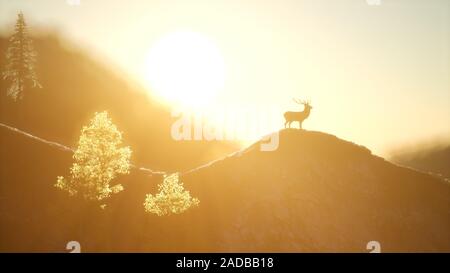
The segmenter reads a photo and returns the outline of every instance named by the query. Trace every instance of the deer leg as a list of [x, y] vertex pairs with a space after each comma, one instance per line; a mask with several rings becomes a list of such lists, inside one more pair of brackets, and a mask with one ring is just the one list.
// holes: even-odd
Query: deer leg
[[287, 128], [287, 125], [288, 121], [285, 121], [284, 127]]
[[302, 123], [303, 122], [299, 121], [299, 128], [302, 129]]

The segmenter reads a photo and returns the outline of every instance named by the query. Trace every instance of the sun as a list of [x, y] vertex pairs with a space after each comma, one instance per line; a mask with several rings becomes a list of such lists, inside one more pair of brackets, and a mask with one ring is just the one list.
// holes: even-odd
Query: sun
[[202, 106], [211, 103], [224, 88], [225, 78], [225, 68], [224, 59], [219, 49], [214, 43], [202, 34], [194, 32], [182, 31], [184, 32], [174, 32], [163, 37], [159, 40], [150, 48], [146, 61], [146, 78], [153, 92], [154, 92], [168, 103], [190, 107]]

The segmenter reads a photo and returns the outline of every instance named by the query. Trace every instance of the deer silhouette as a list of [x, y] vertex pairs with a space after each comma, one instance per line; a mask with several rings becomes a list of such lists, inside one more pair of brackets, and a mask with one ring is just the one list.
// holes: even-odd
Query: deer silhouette
[[299, 100], [294, 98], [293, 100], [298, 104], [300, 104], [304, 105], [304, 110], [300, 112], [295, 112], [289, 111], [284, 113], [285, 123], [285, 128], [288, 127], [290, 128], [290, 124], [295, 121], [298, 121], [300, 129], [302, 129], [302, 123], [305, 119], [309, 117], [310, 113], [310, 111], [313, 107], [310, 104], [310, 102], [302, 101]]

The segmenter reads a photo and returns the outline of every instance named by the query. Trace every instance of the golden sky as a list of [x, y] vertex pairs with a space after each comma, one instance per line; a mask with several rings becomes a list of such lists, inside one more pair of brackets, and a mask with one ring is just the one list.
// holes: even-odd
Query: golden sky
[[[157, 0], [79, 0], [79, 6], [76, 0], [0, 0], [0, 31], [11, 30], [18, 10], [22, 10], [29, 24], [34, 28], [49, 28], [57, 31], [81, 47], [91, 50], [93, 56], [107, 59], [136, 80], [151, 88], [155, 75], [152, 55], [158, 55], [160, 64], [182, 69], [178, 72], [157, 77], [175, 78], [186, 87], [184, 91], [206, 96], [209, 89], [215, 89], [207, 101], [208, 106], [218, 109], [228, 106], [258, 107], [264, 109], [269, 106], [280, 107], [280, 111], [301, 109], [291, 101], [291, 97], [309, 98], [314, 108], [309, 119], [304, 124], [305, 129], [323, 131], [368, 147], [376, 154], [386, 155], [391, 148], [437, 137], [450, 137], [450, 0], [381, 0], [380, 5], [369, 5], [367, 0], [332, 1], [314, 0], [307, 1], [293, 0], [276, 1], [220, 0], [191, 1]], [[282, 112], [265, 126], [265, 132], [283, 127]], [[173, 47], [185, 62], [182, 68], [174, 61], [167, 61], [173, 52], [167, 49]], [[189, 89], [189, 79], [204, 76], [210, 82], [194, 83]], [[165, 96], [163, 89], [152, 88], [162, 98], [171, 100], [171, 96]], [[182, 75], [189, 75], [183, 83]], [[166, 88], [181, 88], [172, 85]]]

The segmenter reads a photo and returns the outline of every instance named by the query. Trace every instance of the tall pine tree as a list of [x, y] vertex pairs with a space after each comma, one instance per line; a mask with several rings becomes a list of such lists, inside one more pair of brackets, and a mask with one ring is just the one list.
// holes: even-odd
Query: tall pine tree
[[3, 75], [3, 79], [9, 80], [11, 84], [7, 90], [7, 95], [11, 97], [15, 100], [23, 98], [25, 87], [29, 86], [34, 87], [41, 87], [41, 86], [37, 79], [35, 71], [36, 53], [34, 50], [32, 40], [28, 35], [27, 26], [22, 12], [20, 12], [16, 22], [14, 34], [10, 37], [9, 44], [6, 55], [7, 63]]

